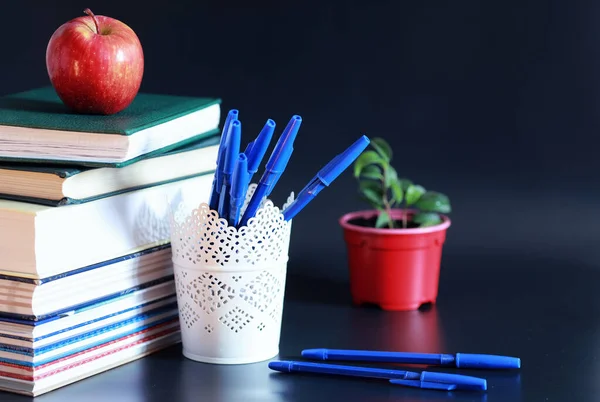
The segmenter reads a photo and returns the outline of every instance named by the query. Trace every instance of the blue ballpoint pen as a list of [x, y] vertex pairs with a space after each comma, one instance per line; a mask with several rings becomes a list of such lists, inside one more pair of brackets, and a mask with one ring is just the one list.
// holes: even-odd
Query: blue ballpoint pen
[[229, 198], [230, 194], [231, 182], [232, 175], [234, 170], [236, 161], [240, 152], [241, 132], [241, 122], [238, 120], [234, 120], [231, 124], [231, 129], [228, 136], [224, 158], [225, 161], [223, 166], [222, 185], [220, 193], [220, 197], [218, 213], [220, 218], [228, 219], [229, 213], [230, 202]]
[[461, 368], [486, 369], [509, 369], [520, 368], [520, 359], [516, 357], [481, 354], [469, 354], [465, 353], [447, 354], [414, 353], [406, 352], [398, 352], [355, 350], [329, 349], [307, 349], [302, 351], [302, 356], [306, 358], [321, 360], [353, 361], [370, 362], [382, 362], [408, 364], [425, 364], [447, 366]]
[[222, 170], [224, 162], [224, 157], [227, 139], [230, 128], [231, 122], [237, 119], [239, 112], [235, 108], [229, 111], [223, 127], [217, 157], [217, 164], [213, 179], [211, 194], [209, 201], [209, 205], [212, 210], [218, 210], [220, 195], [222, 184]]
[[[282, 175], [281, 174], [276, 176], [275, 176], [271, 182], [271, 183], [267, 192], [267, 195], [271, 193], [278, 181]], [[282, 132], [286, 132], [290, 130], [295, 122], [294, 116], [288, 123], [286, 127]], [[286, 168], [290, 158], [285, 159], [287, 160], [282, 161], [281, 166], [280, 164], [279, 169], [283, 172]]]
[[229, 223], [230, 226], [236, 226], [239, 219], [241, 209], [245, 199], [249, 183], [248, 160], [247, 156], [241, 152], [238, 157], [232, 178], [232, 182], [230, 194], [230, 200]]
[[461, 390], [484, 391], [488, 388], [486, 379], [476, 377], [435, 372], [414, 372], [399, 370], [329, 364], [293, 361], [273, 361], [268, 364], [269, 368], [276, 371], [287, 373], [299, 372], [373, 378], [386, 379], [392, 383], [412, 387], [449, 391], [456, 390]]
[[276, 125], [272, 119], [268, 119], [263, 128], [255, 140], [248, 144], [244, 152], [247, 157], [248, 161], [247, 163], [249, 176], [248, 181], [250, 183], [254, 174], [257, 172], [261, 162], [267, 150], [272, 138]]
[[303, 119], [299, 116], [295, 114], [292, 118], [286, 128], [282, 133], [266, 165], [265, 170], [260, 180], [240, 222], [240, 226], [245, 226], [250, 218], [254, 216], [259, 208], [262, 200], [270, 194], [273, 188], [273, 183], [277, 181], [285, 169], [293, 151], [293, 144]]
[[315, 177], [299, 192], [297, 198], [287, 207], [283, 211], [285, 221], [292, 219], [295, 216], [311, 201], [317, 196], [322, 189], [329, 185], [344, 171], [349, 167], [352, 163], [364, 150], [371, 141], [367, 137], [363, 135], [342, 153], [338, 155], [319, 171]]

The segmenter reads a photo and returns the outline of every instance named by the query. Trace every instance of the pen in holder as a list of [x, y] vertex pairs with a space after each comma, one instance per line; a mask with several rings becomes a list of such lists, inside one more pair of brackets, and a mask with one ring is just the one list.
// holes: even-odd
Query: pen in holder
[[[281, 210], [270, 200], [264, 200], [255, 216], [239, 229], [228, 225], [226, 217], [221, 217], [204, 202], [192, 209], [182, 202], [171, 202], [170, 224], [172, 253], [184, 356], [195, 361], [220, 364], [242, 364], [268, 360], [278, 355], [291, 228], [291, 220], [285, 221]], [[242, 212], [246, 207], [257, 185], [252, 184], [248, 188]], [[292, 192], [282, 209], [293, 201], [294, 196]]]

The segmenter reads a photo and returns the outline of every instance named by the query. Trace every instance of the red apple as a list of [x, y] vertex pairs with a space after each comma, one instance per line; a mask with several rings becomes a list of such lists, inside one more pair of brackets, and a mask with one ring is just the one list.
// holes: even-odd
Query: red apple
[[121, 111], [129, 106], [139, 91], [144, 69], [144, 58], [141, 44], [136, 34], [129, 26], [118, 20], [104, 16], [96, 16], [87, 8], [84, 12], [87, 16], [78, 17], [60, 26], [51, 37], [46, 50], [46, 64], [51, 83], [64, 104], [78, 113], [110, 115]]

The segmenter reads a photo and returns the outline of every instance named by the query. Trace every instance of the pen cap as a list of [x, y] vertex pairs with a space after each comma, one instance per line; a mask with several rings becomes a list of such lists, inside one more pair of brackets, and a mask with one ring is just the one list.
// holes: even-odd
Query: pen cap
[[486, 379], [477, 377], [454, 374], [435, 372], [431, 372], [423, 371], [420, 379], [422, 383], [428, 383], [447, 384], [454, 385], [453, 389], [460, 390], [466, 390], [483, 391], [487, 389], [487, 383]]
[[366, 148], [370, 142], [369, 138], [367, 136], [363, 135], [342, 153], [338, 155], [319, 172], [318, 177], [324, 184], [328, 186], [357, 159]]
[[220, 143], [217, 156], [217, 165], [218, 165], [224, 162], [224, 154], [229, 131], [232, 120], [237, 120], [239, 113], [238, 109], [233, 109], [229, 111], [225, 121], [223, 127], [220, 140]]
[[222, 172], [225, 161], [225, 154], [229, 133], [231, 129], [231, 122], [237, 119], [237, 117], [239, 114], [237, 109], [230, 110], [223, 126], [220, 142], [217, 154], [217, 166], [214, 177], [215, 177], [215, 188], [211, 197], [211, 204], [214, 208], [218, 202], [218, 193], [220, 193], [223, 182]]
[[256, 173], [267, 150], [273, 135], [276, 125], [272, 119], [268, 119], [263, 128], [255, 140], [248, 145], [245, 152], [248, 158], [248, 171], [253, 174]]
[[469, 368], [502, 369], [515, 369], [520, 368], [520, 359], [516, 357], [481, 354], [456, 353], [455, 364], [457, 368]]
[[241, 123], [238, 119], [231, 122], [231, 129], [228, 136], [226, 144], [225, 159], [223, 169], [223, 173], [228, 174], [232, 174], [234, 170], [236, 160], [239, 154], [240, 145], [241, 139]]
[[294, 115], [290, 120], [288, 124], [282, 133], [266, 165], [266, 170], [272, 173], [282, 173], [286, 166], [290, 158], [293, 151], [293, 145], [303, 119], [298, 115]]
[[248, 179], [249, 175], [248, 171], [247, 162], [248, 159], [246, 155], [242, 153], [240, 153], [236, 162], [234, 171], [232, 177], [231, 197], [237, 200], [243, 199], [246, 195], [247, 190], [248, 186]]

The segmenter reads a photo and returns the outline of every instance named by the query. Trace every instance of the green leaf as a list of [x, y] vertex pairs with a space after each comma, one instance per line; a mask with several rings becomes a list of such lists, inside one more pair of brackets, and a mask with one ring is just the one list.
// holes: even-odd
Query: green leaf
[[375, 193], [381, 198], [383, 197], [383, 191], [384, 191], [380, 183], [368, 180], [361, 180], [359, 184], [359, 190], [362, 192], [366, 189], [373, 191]]
[[383, 176], [381, 172], [381, 169], [375, 165], [370, 165], [363, 168], [360, 174], [360, 177], [363, 178], [378, 180], [382, 180]]
[[392, 184], [393, 183], [397, 182], [398, 179], [396, 170], [391, 166], [387, 166], [385, 170], [386, 179], [385, 182], [386, 188], [390, 188]]
[[388, 162], [390, 162], [392, 158], [392, 150], [390, 146], [384, 139], [380, 138], [373, 138], [370, 143], [371, 145], [377, 152], [382, 158]]
[[420, 225], [420, 227], [433, 226], [438, 224], [442, 222], [441, 217], [437, 213], [433, 212], [422, 212], [415, 214], [412, 221]]
[[377, 208], [379, 207], [383, 207], [383, 204], [381, 199], [376, 193], [369, 189], [362, 190], [362, 194], [366, 201], [368, 202], [372, 205]]
[[391, 187], [393, 198], [394, 203], [401, 203], [403, 199], [403, 191], [400, 183], [397, 179], [396, 181], [392, 182], [390, 187]]
[[416, 205], [421, 211], [427, 212], [450, 213], [451, 211], [451, 207], [450, 202], [447, 196], [441, 193], [436, 192], [432, 191], [428, 191], [424, 194], [423, 194], [417, 202]]
[[385, 211], [381, 211], [378, 216], [376, 222], [375, 226], [378, 228], [384, 227], [385, 226], [389, 226], [390, 218], [389, 214]]
[[411, 180], [403, 178], [399, 179], [398, 180], [400, 185], [403, 191], [405, 191], [407, 190], [409, 186], [413, 184]]
[[383, 194], [381, 186], [377, 183], [372, 181], [365, 181], [367, 180], [359, 182], [359, 190], [365, 199], [375, 207], [383, 207]]
[[422, 186], [418, 185], [412, 185], [412, 184], [407, 187], [405, 194], [406, 202], [407, 205], [411, 205], [415, 204], [426, 191]]
[[376, 164], [382, 164], [386, 161], [380, 157], [379, 154], [374, 151], [365, 151], [358, 157], [354, 164], [354, 175], [357, 179], [361, 173], [363, 168], [369, 165]]

